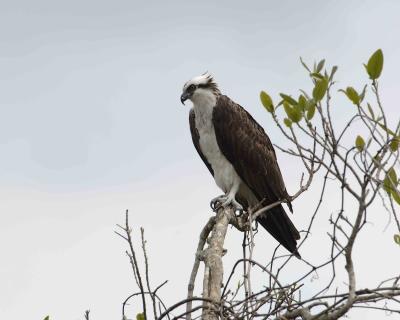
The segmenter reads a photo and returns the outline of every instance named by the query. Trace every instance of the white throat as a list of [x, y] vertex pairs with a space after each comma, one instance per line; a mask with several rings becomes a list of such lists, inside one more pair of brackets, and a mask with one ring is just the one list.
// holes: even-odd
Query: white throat
[[212, 115], [213, 109], [216, 104], [217, 98], [211, 91], [207, 90], [199, 90], [190, 98], [193, 103], [193, 107], [195, 114], [196, 123], [196, 127], [202, 127], [206, 126], [207, 127], [212, 125]]

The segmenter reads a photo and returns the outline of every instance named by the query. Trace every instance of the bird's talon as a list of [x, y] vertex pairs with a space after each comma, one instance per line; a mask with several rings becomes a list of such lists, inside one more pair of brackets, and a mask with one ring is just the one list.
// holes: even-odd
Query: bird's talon
[[243, 206], [239, 203], [237, 202], [235, 198], [229, 195], [221, 195], [211, 200], [210, 205], [211, 209], [215, 212], [222, 207], [226, 207], [229, 205], [231, 205], [236, 214], [238, 210], [240, 215], [244, 210]]
[[213, 212], [217, 212], [220, 208], [221, 207], [220, 203], [216, 203], [213, 208]]
[[224, 204], [227, 198], [227, 196], [226, 195], [223, 195], [216, 197], [211, 200], [210, 205], [211, 209], [215, 212]]

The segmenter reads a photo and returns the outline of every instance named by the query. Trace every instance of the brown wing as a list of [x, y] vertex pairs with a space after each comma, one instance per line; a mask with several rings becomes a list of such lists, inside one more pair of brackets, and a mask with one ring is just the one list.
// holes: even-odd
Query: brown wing
[[212, 168], [210, 164], [202, 152], [200, 147], [199, 140], [200, 139], [198, 131], [195, 125], [195, 114], [193, 109], [191, 109], [189, 115], [189, 121], [191, 134], [193, 143], [199, 155], [205, 164], [212, 175], [214, 176], [214, 173]]
[[266, 204], [283, 199], [289, 199], [277, 161], [275, 152], [272, 143], [262, 127], [257, 123], [247, 111], [224, 95], [221, 95], [218, 99], [213, 112], [213, 120], [217, 141], [220, 148], [225, 157], [230, 161], [241, 178], [253, 192], [259, 200], [266, 199]]
[[[266, 199], [264, 204], [268, 204], [281, 199], [289, 199], [277, 161], [273, 145], [261, 126], [254, 120], [248, 112], [225, 96], [220, 96], [213, 111], [213, 120], [216, 137], [219, 148], [224, 155], [233, 166], [238, 174], [246, 185], [251, 189], [259, 201]], [[296, 228], [290, 220], [282, 206], [278, 205], [268, 212], [260, 215], [257, 220], [274, 238], [297, 257], [301, 258], [297, 250], [297, 240], [301, 237]], [[292, 211], [290, 202], [287, 202], [291, 211]], [[236, 199], [241, 203], [241, 199]]]

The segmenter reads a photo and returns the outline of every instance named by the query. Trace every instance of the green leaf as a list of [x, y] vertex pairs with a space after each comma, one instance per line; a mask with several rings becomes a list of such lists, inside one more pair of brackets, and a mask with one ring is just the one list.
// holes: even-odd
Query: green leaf
[[315, 86], [313, 90], [313, 97], [317, 102], [322, 100], [327, 90], [328, 86], [328, 82], [325, 78], [317, 81], [316, 80]]
[[398, 190], [396, 189], [397, 190], [392, 190], [391, 194], [393, 199], [394, 199], [396, 203], [400, 205], [400, 195]]
[[317, 104], [313, 103], [309, 105], [306, 117], [307, 117], [307, 120], [311, 120], [314, 116], [316, 108], [316, 105]]
[[390, 168], [387, 174], [391, 181], [394, 185], [395, 186], [399, 185], [398, 184], [397, 174], [396, 173], [394, 167], [393, 167], [391, 168]]
[[284, 101], [285, 101], [291, 105], [297, 105], [297, 101], [290, 96], [282, 93], [280, 93], [280, 95]]
[[311, 76], [318, 79], [324, 79], [324, 78], [321, 74], [314, 72], [309, 75]]
[[365, 85], [360, 95], [359, 94], [360, 100], [361, 103], [364, 99], [367, 87], [367, 85]]
[[379, 126], [389, 134], [393, 136], [396, 136], [394, 132], [386, 127], [384, 124], [380, 123], [378, 123]]
[[311, 70], [309, 68], [302, 59], [300, 56], [300, 61], [304, 68], [309, 72], [311, 72]]
[[382, 186], [385, 191], [386, 191], [389, 196], [390, 196], [392, 187], [391, 183], [388, 177], [385, 177], [384, 181], [383, 179], [383, 184]]
[[356, 137], [355, 144], [355, 145], [359, 152], [363, 151], [365, 146], [365, 142], [363, 138], [359, 135]]
[[144, 314], [142, 313], [138, 313], [136, 316], [136, 320], [145, 320]]
[[400, 245], [400, 235], [399, 234], [395, 234], [394, 236], [394, 240], [396, 244]]
[[299, 122], [302, 118], [302, 114], [301, 110], [299, 106], [294, 106], [292, 107], [285, 101], [283, 104], [285, 111], [289, 119], [293, 122]]
[[340, 90], [345, 93], [349, 100], [350, 100], [354, 103], [352, 104], [358, 105], [360, 102], [360, 97], [356, 90], [352, 87], [348, 87], [347, 86], [346, 91]]
[[49, 320], [50, 319], [49, 316], [47, 316], [43, 319], [45, 320]]
[[289, 129], [292, 125], [292, 121], [290, 119], [286, 118], [284, 119], [284, 123]]
[[305, 90], [299, 89], [300, 93], [301, 91], [303, 95], [308, 99], [310, 99], [309, 94], [308, 96], [307, 92], [303, 91]]
[[386, 192], [390, 195], [394, 192], [398, 192], [396, 190], [396, 188], [398, 184], [397, 175], [394, 168], [392, 168], [394, 167], [390, 168], [386, 174], [385, 178], [383, 182], [383, 187]]
[[370, 79], [374, 80], [378, 78], [381, 74], [383, 68], [383, 64], [384, 60], [383, 53], [381, 49], [379, 49], [371, 56], [366, 65], [364, 65], [370, 78]]
[[331, 73], [329, 77], [329, 81], [332, 81], [335, 74], [338, 69], [338, 68], [337, 66], [333, 66]]
[[297, 105], [293, 107], [293, 109], [295, 113], [295, 117], [296, 118], [291, 120], [295, 122], [299, 122], [303, 117], [303, 113], [301, 108]]
[[306, 110], [307, 106], [307, 99], [302, 95], [300, 95], [298, 101], [298, 105], [303, 112]]
[[371, 116], [374, 121], [375, 117], [375, 116], [372, 108], [370, 104], [368, 103], [367, 102], [367, 106]]
[[290, 120], [293, 113], [293, 110], [291, 106], [285, 101], [283, 103], [284, 109], [286, 113], [286, 114], [289, 118]]
[[268, 112], [272, 113], [274, 110], [274, 108], [273, 103], [271, 98], [265, 91], [261, 91], [260, 94], [260, 98], [263, 105]]
[[324, 59], [320, 61], [317, 66], [315, 72], [318, 73], [321, 71], [325, 63], [325, 59]]
[[398, 150], [400, 141], [400, 137], [395, 137], [391, 140], [390, 145], [390, 149], [394, 152], [396, 152]]

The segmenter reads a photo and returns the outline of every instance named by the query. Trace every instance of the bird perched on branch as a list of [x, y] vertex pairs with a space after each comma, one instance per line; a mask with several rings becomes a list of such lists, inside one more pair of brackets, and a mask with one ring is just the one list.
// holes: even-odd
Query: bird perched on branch
[[[281, 200], [285, 201], [292, 212], [292, 206], [277, 161], [275, 151], [271, 142], [264, 130], [245, 109], [220, 92], [218, 86], [210, 74], [206, 73], [190, 80], [184, 85], [181, 100], [183, 104], [188, 99], [193, 102], [193, 107], [190, 111], [189, 118], [191, 134], [194, 145], [201, 158], [214, 178], [218, 187], [223, 190], [224, 194], [215, 198], [210, 202], [213, 208], [231, 205], [237, 210], [247, 210], [257, 205], [261, 202], [265, 205]], [[287, 215], [281, 204], [258, 216], [257, 221], [280, 243], [289, 251], [299, 258], [301, 258], [297, 250], [297, 241], [300, 237], [299, 233]]]

